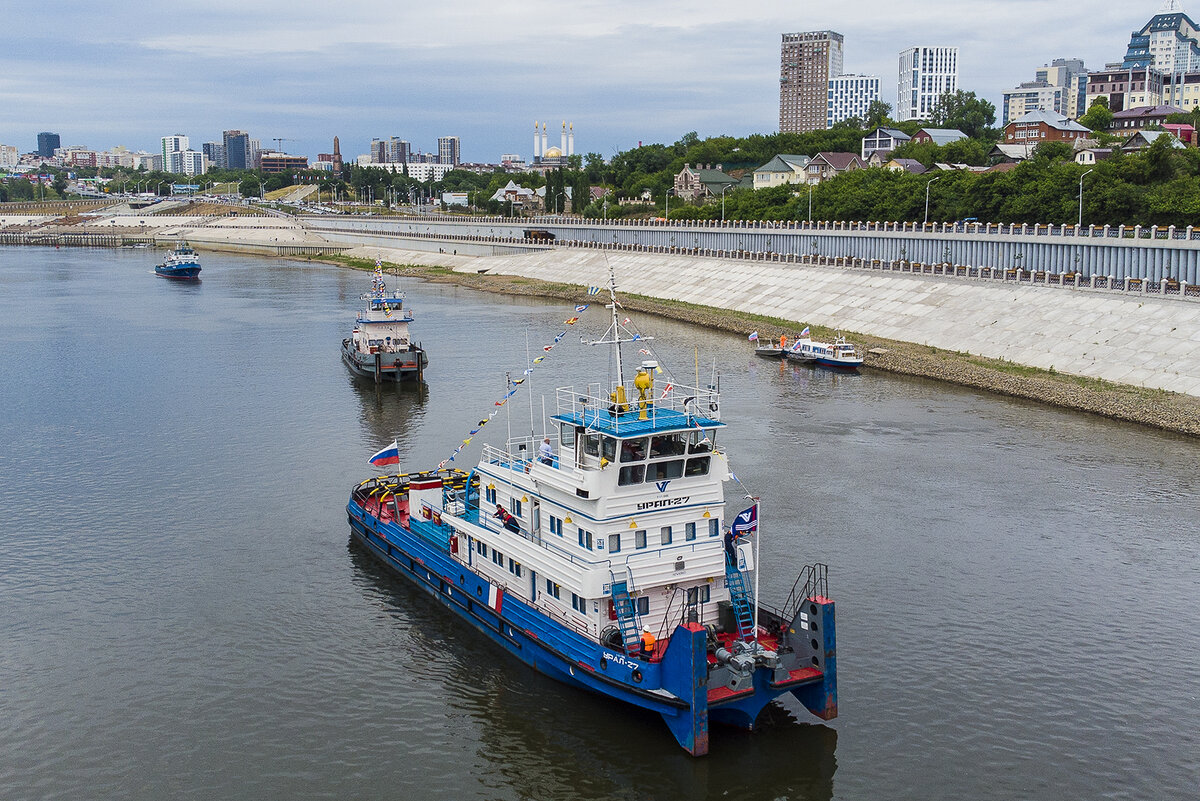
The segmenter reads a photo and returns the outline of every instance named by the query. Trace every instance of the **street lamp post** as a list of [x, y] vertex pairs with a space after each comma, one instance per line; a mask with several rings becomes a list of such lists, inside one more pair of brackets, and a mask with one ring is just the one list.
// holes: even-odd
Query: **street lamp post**
[[725, 221], [725, 193], [731, 185], [727, 184], [722, 187], [721, 194], [721, 218], [723, 225]]
[[669, 222], [669, 200], [670, 194], [674, 191], [672, 186], [666, 190], [665, 195], [665, 205], [664, 216]]
[[1090, 172], [1094, 171], [1094, 168], [1088, 170], [1081, 175], [1079, 182], [1079, 206], [1078, 227], [1082, 227], [1083, 195], [1083, 185], [1084, 179]]
[[928, 215], [929, 199], [930, 187], [933, 182], [940, 180], [940, 176], [932, 179], [927, 182], [925, 197], [925, 209], [924, 224], [927, 225], [928, 221]]
[[811, 225], [812, 219], [812, 197], [814, 185], [810, 183], [808, 191], [808, 221]]

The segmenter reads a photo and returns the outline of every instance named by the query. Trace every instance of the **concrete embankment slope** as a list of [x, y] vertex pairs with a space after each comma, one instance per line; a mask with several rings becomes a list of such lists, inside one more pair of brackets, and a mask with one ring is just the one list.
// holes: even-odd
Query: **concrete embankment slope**
[[348, 253], [400, 263], [447, 266], [461, 272], [513, 275], [557, 283], [606, 286], [610, 263], [615, 270], [620, 291], [774, 317], [1008, 361], [1019, 364], [1115, 382], [1200, 396], [1200, 301], [1115, 295], [1083, 290], [988, 283], [800, 265], [747, 262], [685, 256], [608, 253], [562, 249], [528, 254], [472, 258], [444, 254], [362, 247]]

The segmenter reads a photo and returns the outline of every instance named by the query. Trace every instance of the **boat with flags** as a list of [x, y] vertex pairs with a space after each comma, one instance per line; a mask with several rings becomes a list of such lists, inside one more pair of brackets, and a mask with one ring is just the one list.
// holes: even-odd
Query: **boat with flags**
[[848, 342], [839, 332], [832, 343], [815, 341], [807, 336], [808, 328], [794, 344], [783, 352], [788, 360], [814, 363], [821, 366], [845, 370], [856, 370], [863, 364], [864, 359], [857, 345]]
[[387, 290], [381, 263], [377, 260], [373, 276], [371, 291], [361, 296], [366, 306], [358, 313], [352, 335], [342, 340], [342, 359], [355, 375], [372, 378], [378, 383], [385, 381], [420, 380], [428, 363], [428, 356], [421, 346], [411, 340], [409, 326], [413, 319], [412, 311], [404, 306], [405, 294], [399, 290]]
[[[542, 430], [535, 432], [532, 395], [528, 435], [512, 436], [514, 396], [564, 341], [566, 328], [536, 354], [518, 379], [509, 381], [489, 412], [435, 469], [381, 475], [354, 486], [346, 509], [352, 536], [388, 567], [410, 579], [519, 660], [563, 682], [658, 713], [681, 746], [694, 756], [708, 753], [712, 721], [752, 729], [766, 704], [789, 692], [819, 718], [837, 716], [834, 603], [829, 596], [826, 564], [806, 564], [778, 607], [758, 602], [762, 505], [730, 469], [721, 438], [719, 379], [715, 375], [702, 387], [697, 364], [695, 385], [685, 385], [662, 366], [648, 337], [633, 331], [629, 317], [621, 321], [614, 280], [608, 292], [611, 323], [601, 338], [582, 343], [609, 349], [614, 373], [601, 382], [556, 389], [550, 409], [543, 400]], [[504, 446], [486, 444], [470, 470], [450, 466], [488, 425], [495, 427], [501, 416], [510, 428]], [[733, 480], [743, 498], [736, 515], [726, 518], [724, 484]], [[400, 462], [395, 442], [372, 457], [378, 465]], [[635, 366], [625, 364], [624, 349], [639, 348]]]
[[179, 280], [198, 280], [201, 267], [198, 257], [194, 249], [189, 246], [186, 241], [181, 241], [177, 246], [166, 258], [163, 263], [155, 266], [154, 271], [157, 276]]

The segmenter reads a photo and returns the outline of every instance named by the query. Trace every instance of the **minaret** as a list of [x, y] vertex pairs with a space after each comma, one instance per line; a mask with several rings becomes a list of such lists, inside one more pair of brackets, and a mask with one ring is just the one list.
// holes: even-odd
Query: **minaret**
[[542, 123], [541, 144], [541, 152], [544, 159], [547, 148], [547, 138], [546, 123]]
[[565, 120], [562, 123], [562, 127], [560, 145], [560, 152], [565, 159], [567, 152], [567, 124]]
[[574, 140], [573, 123], [571, 123], [569, 127], [568, 146], [568, 150], [566, 155], [570, 156], [574, 156]]
[[538, 136], [539, 123], [535, 120], [533, 151], [533, 158], [535, 162], [540, 160], [541, 152], [539, 134]]

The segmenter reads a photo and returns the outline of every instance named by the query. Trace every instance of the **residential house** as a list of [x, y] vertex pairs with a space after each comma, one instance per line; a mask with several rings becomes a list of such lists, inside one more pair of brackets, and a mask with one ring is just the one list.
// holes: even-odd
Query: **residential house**
[[862, 140], [861, 151], [861, 159], [865, 161], [874, 153], [880, 151], [885, 156], [901, 145], [910, 141], [911, 137], [907, 134], [897, 129], [879, 127], [867, 133]]
[[1030, 112], [1008, 124], [1004, 130], [1003, 145], [1030, 145], [1031, 149], [1038, 144], [1049, 141], [1062, 141], [1073, 142], [1078, 139], [1086, 137], [1092, 132], [1087, 128], [1059, 113], [1039, 109]]
[[739, 181], [723, 172], [719, 163], [714, 170], [709, 164], [704, 166], [685, 164], [683, 169], [674, 177], [674, 194], [681, 199], [690, 201], [708, 197], [717, 197], [737, 185]]
[[1138, 151], [1148, 147], [1160, 137], [1167, 137], [1171, 147], [1178, 149], [1187, 147], [1172, 134], [1165, 131], [1138, 131], [1123, 142], [1119, 149], [1125, 152]]
[[930, 142], [937, 145], [942, 146], [959, 140], [968, 138], [966, 134], [956, 129], [945, 129], [923, 128], [911, 137], [911, 143], [926, 143]]
[[1036, 145], [1035, 141], [1019, 144], [996, 144], [988, 154], [989, 160], [992, 165], [1005, 164], [1015, 164], [1030, 158]]
[[514, 207], [527, 208], [536, 207], [538, 199], [536, 194], [533, 190], [517, 185], [514, 181], [510, 180], [507, 185], [497, 190], [490, 199], [501, 202], [511, 202]]
[[757, 190], [787, 184], [798, 184], [804, 182], [805, 169], [812, 158], [806, 155], [799, 155], [779, 154], [763, 165], [753, 171], [753, 188]]
[[805, 184], [816, 184], [847, 172], [865, 168], [866, 164], [856, 153], [820, 152], [810, 160], [805, 171]]
[[887, 169], [896, 172], [906, 172], [914, 174], [921, 174], [929, 170], [921, 162], [915, 159], [902, 158], [893, 159], [883, 166]]
[[1113, 148], [1086, 148], [1081, 150], [1076, 154], [1075, 159], [1078, 164], [1085, 166], [1093, 166], [1098, 162], [1111, 158], [1113, 154]]
[[1131, 133], [1151, 127], [1160, 127], [1164, 125], [1167, 117], [1174, 114], [1185, 113], [1183, 109], [1174, 106], [1164, 105], [1142, 106], [1127, 109], [1114, 113], [1112, 122], [1109, 127], [1109, 132], [1119, 135]]
[[1197, 132], [1195, 127], [1189, 124], [1177, 123], [1163, 123], [1163, 129], [1172, 134], [1185, 144], [1195, 147], [1198, 143]]

